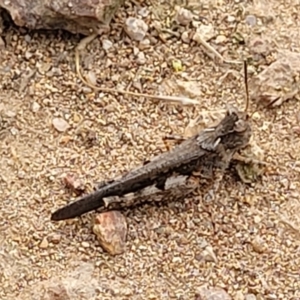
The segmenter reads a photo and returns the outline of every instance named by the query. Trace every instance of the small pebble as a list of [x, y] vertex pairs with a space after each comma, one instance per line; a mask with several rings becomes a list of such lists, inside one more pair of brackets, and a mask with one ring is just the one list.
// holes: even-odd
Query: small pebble
[[139, 52], [137, 56], [137, 63], [141, 65], [145, 64], [146, 62], [146, 58], [143, 52]]
[[254, 240], [252, 242], [252, 246], [254, 251], [258, 253], [262, 253], [265, 252], [266, 248], [265, 249], [265, 244], [262, 238], [258, 236], [256, 236]]
[[234, 22], [236, 20], [234, 16], [229, 15], [227, 18], [227, 21], [230, 23]]
[[257, 299], [255, 295], [253, 294], [248, 294], [246, 295], [245, 296], [245, 300], [256, 300]]
[[24, 179], [26, 177], [26, 173], [24, 172], [25, 171], [19, 170], [17, 174], [18, 178], [20, 179]]
[[135, 56], [138, 55], [139, 51], [140, 52], [139, 48], [135, 47], [133, 47], [133, 53]]
[[29, 51], [26, 51], [24, 57], [25, 55], [25, 57], [28, 61], [33, 55], [34, 54]]
[[51, 68], [53, 66], [49, 63], [37, 63], [37, 68], [40, 74], [44, 74], [48, 72]]
[[226, 42], [227, 41], [227, 37], [223, 35], [218, 35], [216, 38], [215, 43], [217, 44], [221, 44]]
[[50, 241], [54, 244], [58, 244], [59, 243], [61, 239], [61, 235], [59, 234], [54, 234], [50, 237]]
[[37, 112], [40, 108], [40, 106], [37, 102], [33, 102], [32, 106], [32, 110], [33, 112]]
[[259, 216], [254, 216], [254, 221], [257, 225], [258, 224], [261, 222], [261, 217]]
[[83, 248], [89, 248], [90, 246], [91, 245], [87, 242], [85, 241], [84, 240], [81, 244]]
[[235, 296], [234, 299], [235, 300], [245, 300], [245, 297], [242, 291], [238, 291]]
[[247, 17], [246, 15], [246, 20], [245, 20], [248, 25], [252, 26], [256, 25], [257, 21], [256, 17], [253, 15], [248, 15]]
[[112, 49], [113, 44], [110, 40], [106, 39], [105, 38], [102, 42], [102, 46], [105, 51], [108, 51], [111, 47]]
[[181, 38], [181, 39], [184, 43], [189, 44], [190, 42], [190, 36], [188, 31], [186, 31], [182, 33]]
[[13, 135], [17, 135], [19, 132], [19, 130], [17, 128], [13, 127], [10, 129], [11, 134]]
[[10, 118], [12, 118], [16, 116], [16, 112], [15, 112], [11, 110], [7, 110], [6, 112], [5, 110], [5, 115]]
[[193, 40], [197, 42], [199, 42], [199, 38], [200, 38], [206, 41], [214, 37], [215, 35], [215, 31], [213, 26], [211, 25], [206, 25], [202, 24], [197, 28], [196, 32], [193, 37]]
[[85, 86], [82, 88], [82, 92], [85, 94], [90, 94], [94, 91], [89, 87]]
[[126, 19], [125, 24], [125, 30], [127, 34], [128, 34], [130, 38], [136, 41], [142, 41], [146, 35], [146, 34], [148, 30], [148, 25], [142, 20], [136, 18], [130, 17]]
[[31, 36], [27, 34], [24, 36], [25, 41], [28, 43], [31, 41]]
[[212, 247], [208, 246], [203, 252], [203, 254], [205, 261], [209, 262], [213, 262], [217, 263], [218, 261], [217, 257], [214, 252]]
[[193, 19], [193, 15], [191, 11], [184, 8], [180, 8], [177, 13], [176, 19], [179, 24], [184, 25], [184, 26], [189, 24]]
[[64, 119], [60, 118], [54, 118], [52, 122], [52, 123], [54, 127], [57, 131], [62, 132], [66, 131], [69, 127], [69, 125]]
[[44, 238], [40, 244], [40, 248], [43, 249], [49, 248], [48, 247], [49, 244], [47, 238]]
[[139, 45], [139, 49], [142, 50], [149, 48], [151, 43], [149, 39], [145, 39], [141, 41], [140, 41]]
[[232, 300], [232, 299], [224, 289], [217, 287], [207, 287], [203, 285], [203, 286], [196, 288], [197, 294], [196, 299], [214, 300]]
[[142, 8], [138, 10], [138, 14], [143, 17], [147, 17], [148, 16], [150, 12], [148, 8], [149, 7], [142, 7]]

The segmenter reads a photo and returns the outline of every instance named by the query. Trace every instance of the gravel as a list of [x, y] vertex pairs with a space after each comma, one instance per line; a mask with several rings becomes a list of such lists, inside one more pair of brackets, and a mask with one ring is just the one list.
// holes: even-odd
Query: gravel
[[[218, 58], [212, 59], [207, 49], [191, 40], [200, 24], [213, 27], [216, 36], [206, 41], [228, 60], [238, 60], [248, 56], [247, 41], [258, 35], [267, 36], [275, 41], [278, 48], [300, 52], [299, 23], [293, 11], [297, 1], [286, 2], [271, 0], [267, 10], [262, 1], [256, 1], [255, 5], [229, 1], [226, 5], [221, 1], [207, 1], [199, 7], [193, 3], [183, 8], [192, 10], [195, 20], [185, 26], [170, 22], [180, 10], [172, 1], [167, 3], [149, 1], [147, 13], [140, 14], [145, 3], [138, 7], [128, 2], [112, 23], [110, 32], [94, 40], [81, 56], [84, 73], [97, 77], [99, 86], [124, 89], [152, 94], [185, 94], [185, 89], [176, 85], [176, 81], [185, 81], [196, 86], [198, 106], [181, 106], [142, 98], [94, 92], [83, 85], [75, 73], [74, 50], [81, 37], [59, 32], [30, 32], [23, 29], [10, 28], [4, 32], [5, 48], [1, 50], [0, 73], [0, 163], [1, 207], [0, 234], [1, 299], [198, 299], [204, 285], [224, 291], [233, 299], [300, 299], [299, 269], [300, 265], [299, 244], [300, 138], [295, 128], [298, 112], [295, 99], [285, 102], [279, 107], [269, 110], [251, 101], [250, 112], [258, 111], [252, 121], [254, 140], [264, 152], [264, 158], [269, 164], [261, 180], [245, 185], [229, 172], [211, 201], [206, 201], [202, 194], [163, 205], [147, 205], [123, 212], [127, 219], [128, 233], [125, 253], [114, 258], [102, 250], [92, 230], [92, 213], [81, 218], [59, 223], [50, 223], [50, 213], [76, 197], [62, 184], [65, 174], [78, 174], [90, 188], [97, 182], [112, 178], [165, 150], [162, 138], [169, 134], [182, 134], [189, 121], [200, 114], [205, 118], [224, 108], [227, 102], [244, 108], [244, 90], [242, 64], [221, 64]], [[143, 41], [132, 41], [124, 32], [122, 28], [127, 17], [142, 19], [149, 28]], [[52, 123], [54, 119], [67, 121], [68, 127], [57, 131]], [[242, 22], [251, 14], [257, 22], [249, 26]], [[171, 67], [174, 61], [181, 61], [181, 71]], [[255, 65], [254, 71], [260, 71], [265, 65]]]

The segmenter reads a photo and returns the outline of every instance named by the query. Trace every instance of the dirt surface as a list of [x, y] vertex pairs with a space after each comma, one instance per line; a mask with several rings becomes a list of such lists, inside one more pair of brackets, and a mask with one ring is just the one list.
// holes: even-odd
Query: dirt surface
[[[170, 133], [182, 134], [189, 121], [200, 114], [207, 115], [216, 110], [224, 109], [227, 103], [244, 107], [244, 87], [241, 64], [223, 64], [207, 55], [203, 47], [188, 38], [202, 24], [213, 27], [214, 33], [209, 43], [227, 59], [237, 60], [253, 56], [248, 49], [249, 40], [257, 37], [270, 39], [275, 45], [264, 59], [253, 62], [250, 71], [260, 71], [273, 60], [273, 53], [280, 49], [300, 52], [298, 1], [259, 1], [247, 3], [236, 1], [208, 1], [200, 7], [188, 6], [199, 20], [189, 25], [172, 28], [172, 19], [175, 14], [175, 4], [143, 3], [143, 10], [135, 4], [127, 3], [112, 24], [110, 33], [94, 40], [81, 55], [83, 68], [88, 78], [98, 78], [98, 84], [107, 87], [123, 88], [153, 94], [170, 92], [169, 86], [182, 87], [178, 82], [185, 82], [201, 105], [195, 107], [175, 105], [166, 102], [95, 92], [82, 84], [75, 73], [74, 48], [82, 38], [65, 33], [47, 32], [29, 32], [11, 27], [4, 31], [5, 48], [1, 49], [0, 72], [0, 114], [1, 118], [0, 151], [0, 200], [0, 233], [1, 299], [200, 299], [199, 290], [203, 285], [222, 288], [234, 299], [300, 299], [299, 196], [300, 186], [299, 139], [299, 105], [295, 99], [283, 103], [280, 107], [268, 109], [251, 102], [250, 112], [257, 111], [253, 116], [253, 140], [263, 151], [265, 161], [270, 164], [261, 180], [251, 184], [244, 184], [231, 174], [226, 175], [219, 191], [213, 193], [213, 201], [205, 201], [202, 195], [161, 206], [148, 205], [124, 212], [128, 223], [128, 235], [126, 253], [112, 258], [100, 248], [92, 231], [93, 212], [81, 218], [59, 223], [50, 223], [50, 213], [75, 197], [63, 186], [62, 179], [67, 173], [76, 173], [91, 186], [96, 182], [114, 177], [166, 149], [161, 138]], [[148, 34], [142, 42], [133, 42], [121, 29], [127, 16], [140, 16], [149, 26]], [[59, 133], [52, 124], [55, 118], [63, 118], [70, 127]], [[255, 26], [246, 25], [245, 21], [248, 15], [255, 16]]]

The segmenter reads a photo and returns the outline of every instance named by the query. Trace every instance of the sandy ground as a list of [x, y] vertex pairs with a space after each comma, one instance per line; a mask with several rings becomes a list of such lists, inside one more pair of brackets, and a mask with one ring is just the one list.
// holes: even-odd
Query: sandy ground
[[[82, 84], [75, 73], [74, 48], [80, 41], [80, 37], [58, 32], [30, 32], [12, 27], [4, 31], [5, 48], [1, 50], [0, 67], [0, 115], [1, 119], [0, 150], [0, 235], [0, 299], [200, 299], [200, 288], [204, 286], [222, 288], [234, 299], [300, 299], [299, 196], [299, 154], [300, 142], [299, 133], [295, 128], [299, 123], [299, 110], [297, 100], [293, 99], [274, 109], [267, 109], [251, 101], [250, 112], [256, 111], [252, 123], [254, 133], [253, 140], [263, 151], [265, 161], [270, 164], [262, 178], [251, 184], [246, 184], [227, 173], [212, 202], [203, 201], [203, 195], [162, 206], [146, 205], [125, 212], [129, 228], [126, 251], [123, 255], [111, 257], [101, 249], [91, 229], [94, 213], [67, 222], [51, 223], [49, 214], [75, 197], [64, 186], [61, 180], [66, 173], [77, 173], [90, 187], [96, 182], [114, 177], [166, 149], [161, 138], [170, 133], [182, 134], [190, 120], [200, 114], [206, 115], [225, 108], [226, 102], [243, 108], [245, 95], [241, 65], [223, 64], [209, 57], [195, 41], [182, 42], [181, 34], [196, 31], [192, 26], [180, 26], [174, 29], [164, 11], [175, 12], [174, 4], [156, 4], [152, 0], [143, 19], [150, 27], [145, 42], [140, 44], [129, 39], [122, 31], [122, 25], [127, 16], [140, 16], [140, 9], [133, 4], [128, 3], [113, 22], [111, 32], [93, 41], [82, 55], [84, 72], [91, 78], [97, 77], [99, 86], [124, 88], [152, 94], [174, 92], [167, 89], [170, 83], [179, 89], [177, 83], [184, 81], [189, 85], [200, 105], [193, 108], [133, 97], [94, 92]], [[236, 60], [251, 56], [247, 46], [256, 36], [276, 43], [268, 59], [252, 65], [252, 70], [261, 71], [279, 48], [300, 53], [299, 18], [299, 1], [258, 1], [205, 1], [202, 7], [191, 7], [196, 16], [206, 17], [199, 24], [211, 25], [215, 33], [209, 43], [227, 59]], [[56, 116], [65, 119], [71, 127], [60, 134], [51, 123]], [[256, 26], [247, 26], [244, 21], [248, 15], [256, 15]], [[175, 59], [181, 61], [184, 70], [177, 73], [172, 69]], [[109, 39], [113, 45], [106, 53], [102, 48], [103, 41]], [[159, 38], [156, 28], [174, 30], [173, 35], [162, 30]], [[227, 77], [220, 79], [230, 70]]]

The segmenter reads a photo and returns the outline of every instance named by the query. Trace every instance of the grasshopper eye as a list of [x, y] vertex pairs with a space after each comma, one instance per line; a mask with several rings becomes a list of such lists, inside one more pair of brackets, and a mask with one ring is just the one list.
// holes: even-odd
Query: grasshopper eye
[[235, 124], [234, 130], [237, 132], [242, 132], [246, 130], [246, 125], [244, 121], [240, 119], [241, 120], [238, 120]]
[[233, 114], [237, 114], [237, 109], [234, 107], [228, 104], [227, 107], [227, 115], [229, 115], [229, 116]]
[[218, 138], [215, 142], [213, 146], [214, 149], [220, 144], [221, 140], [221, 138]]

